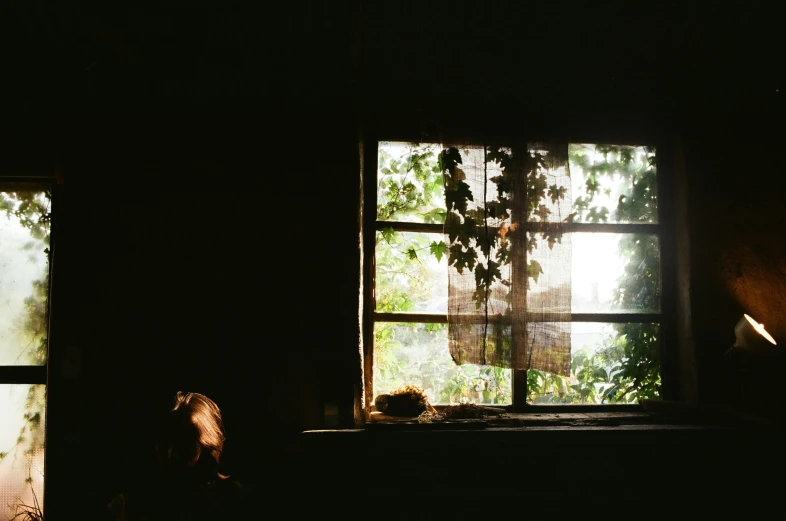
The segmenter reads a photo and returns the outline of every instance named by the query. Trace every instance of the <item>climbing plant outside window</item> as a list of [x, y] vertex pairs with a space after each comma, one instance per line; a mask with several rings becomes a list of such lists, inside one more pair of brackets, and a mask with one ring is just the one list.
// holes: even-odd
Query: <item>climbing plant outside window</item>
[[378, 141], [374, 185], [376, 189], [373, 264], [373, 290], [365, 303], [373, 310], [365, 327], [373, 329], [373, 342], [366, 354], [371, 361], [366, 383], [373, 397], [413, 383], [425, 390], [431, 404], [474, 403], [493, 405], [587, 404], [626, 404], [661, 396], [661, 253], [656, 151], [653, 146], [575, 143], [525, 143], [503, 146], [486, 143], [415, 143]]

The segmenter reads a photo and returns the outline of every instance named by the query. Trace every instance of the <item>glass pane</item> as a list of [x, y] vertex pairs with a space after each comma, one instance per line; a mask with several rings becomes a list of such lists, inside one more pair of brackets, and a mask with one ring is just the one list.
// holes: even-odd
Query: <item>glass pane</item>
[[571, 237], [572, 251], [572, 312], [577, 313], [629, 312], [656, 313], [660, 311], [659, 243], [657, 235], [642, 234], [573, 233]]
[[574, 222], [647, 223], [657, 223], [657, 185], [654, 147], [586, 144], [569, 144], [569, 161], [572, 189]]
[[0, 365], [43, 365], [46, 361], [47, 352], [48, 270], [50, 200], [47, 193], [40, 187], [34, 189], [20, 183], [0, 183], [0, 306], [4, 310], [0, 315]]
[[660, 391], [659, 334], [659, 325], [647, 323], [628, 323], [618, 324], [573, 322], [571, 326], [571, 377], [563, 377], [531, 369], [527, 373], [528, 404], [585, 404], [636, 403], [641, 399], [658, 399]]
[[572, 180], [565, 166], [559, 166], [550, 159], [550, 155], [556, 152], [535, 144], [529, 144], [529, 154], [535, 161], [535, 168], [527, 174], [527, 195], [529, 210], [528, 221], [533, 222], [544, 222], [559, 223], [569, 219], [572, 209], [570, 193], [572, 185]]
[[374, 365], [374, 396], [387, 393], [402, 385], [416, 385], [424, 389], [431, 405], [463, 403], [508, 404], [512, 403], [511, 370], [487, 366], [470, 365], [456, 366], [450, 355], [448, 345], [448, 324], [396, 323], [375, 323]]
[[376, 237], [376, 310], [382, 312], [413, 312], [446, 314], [448, 293], [447, 266], [447, 259], [444, 254], [443, 234], [396, 232], [390, 230], [377, 232]]
[[543, 233], [527, 233], [528, 253], [527, 260], [528, 266], [527, 311], [540, 313], [540, 312], [563, 313], [570, 312], [571, 296], [571, 267], [575, 260], [575, 254], [571, 254], [571, 242], [573, 234], [557, 234], [549, 232]]
[[441, 146], [434, 144], [415, 144], [392, 142], [379, 142], [378, 147], [377, 199], [377, 220], [428, 223], [443, 223], [445, 218], [445, 207], [443, 177], [438, 162], [438, 158]]
[[[0, 384], [0, 473], [0, 519], [12, 519], [14, 515], [26, 512], [35, 513], [36, 506], [40, 509], [39, 514], [43, 514], [45, 422], [46, 386], [25, 384], [14, 385]], [[26, 516], [22, 515], [15, 519], [42, 519], [33, 515]]]

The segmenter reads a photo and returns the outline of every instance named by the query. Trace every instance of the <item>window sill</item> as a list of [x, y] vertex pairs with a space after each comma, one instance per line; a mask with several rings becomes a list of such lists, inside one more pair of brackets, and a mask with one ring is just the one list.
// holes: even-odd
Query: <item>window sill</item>
[[676, 402], [656, 401], [646, 401], [637, 406], [627, 407], [628, 411], [610, 408], [605, 410], [601, 407], [583, 411], [579, 408], [565, 407], [564, 412], [558, 409], [564, 406], [544, 407], [543, 411], [507, 412], [501, 409], [482, 418], [421, 421], [416, 417], [404, 417], [390, 416], [374, 411], [370, 413], [364, 426], [365, 430], [551, 430], [653, 430], [778, 427], [783, 425], [774, 420], [735, 409], [721, 406], [693, 406]]
[[580, 413], [572, 412], [560, 413], [550, 412], [502, 413], [498, 415], [475, 419], [458, 419], [436, 420], [425, 422], [419, 422], [417, 418], [388, 416], [381, 413], [372, 412], [365, 427], [374, 429], [385, 428], [454, 429], [525, 428], [584, 427], [617, 427], [627, 425], [642, 425], [661, 422], [651, 414], [644, 412], [592, 412]]

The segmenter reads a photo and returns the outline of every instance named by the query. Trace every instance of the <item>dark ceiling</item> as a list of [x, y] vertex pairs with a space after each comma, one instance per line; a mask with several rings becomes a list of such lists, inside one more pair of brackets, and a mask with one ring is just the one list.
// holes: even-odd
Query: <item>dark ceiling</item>
[[459, 105], [469, 112], [522, 107], [550, 112], [558, 107], [567, 113], [591, 106], [597, 112], [664, 114], [770, 113], [782, 110], [784, 93], [783, 44], [780, 13], [767, 2], [619, 2], [558, 1], [442, 2], [357, 2], [293, 1], [280, 4], [252, 3], [178, 4], [163, 2], [156, 8], [114, 6], [101, 10], [88, 10], [83, 4], [7, 2], [0, 17], [3, 74], [2, 91], [6, 113], [25, 118], [58, 118], [65, 123], [91, 113], [133, 113], [141, 108], [185, 107], [220, 111], [229, 108], [285, 115], [308, 106], [348, 103], [368, 107], [422, 108], [444, 104]]

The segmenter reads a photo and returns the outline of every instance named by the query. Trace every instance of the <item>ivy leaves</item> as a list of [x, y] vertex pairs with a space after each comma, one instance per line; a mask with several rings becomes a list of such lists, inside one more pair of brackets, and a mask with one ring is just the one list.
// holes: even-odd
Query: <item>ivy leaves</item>
[[559, 200], [564, 199], [565, 195], [567, 191], [567, 187], [561, 187], [556, 184], [548, 186], [548, 195], [551, 200], [551, 202], [555, 204], [559, 202]]
[[439, 168], [436, 159], [436, 145], [407, 145], [393, 148], [380, 147], [378, 155], [377, 206], [377, 219], [382, 220], [407, 220], [414, 216], [423, 222], [432, 223], [440, 223], [444, 220], [445, 212], [442, 202], [443, 185], [442, 172]]
[[574, 199], [573, 208], [577, 212], [576, 221], [596, 223], [610, 222], [651, 223], [657, 222], [657, 190], [655, 168], [656, 164], [654, 148], [613, 145], [572, 145], [569, 151], [572, 177], [582, 180], [582, 194]]
[[465, 269], [471, 271], [475, 268], [477, 261], [477, 255], [474, 250], [465, 248], [460, 244], [456, 243], [451, 245], [449, 249], [449, 265], [454, 266], [459, 273], [463, 273]]
[[438, 243], [435, 241], [430, 244], [430, 253], [435, 256], [435, 257], [439, 263], [446, 252], [446, 245], [442, 240]]
[[[434, 241], [429, 245], [429, 253], [433, 255], [437, 259], [438, 263], [446, 253], [446, 244], [442, 241], [438, 242]], [[405, 251], [407, 256], [410, 260], [418, 260], [418, 250], [413, 247], [411, 247]], [[391, 231], [391, 229], [387, 229]]]
[[596, 223], [602, 223], [608, 221], [608, 208], [602, 207], [600, 208], [596, 206], [591, 208], [587, 214], [586, 219], [587, 222]]
[[[428, 246], [429, 253], [434, 256], [439, 263], [446, 252], [446, 245], [444, 241], [432, 241]], [[391, 245], [394, 245], [396, 233], [392, 227], [387, 227], [379, 231], [384, 241]], [[425, 249], [423, 248], [418, 249], [413, 246], [411, 246], [405, 250], [406, 256], [411, 260], [418, 260], [418, 251]]]
[[[497, 284], [510, 288], [513, 282], [504, 277], [502, 267], [510, 263], [513, 244], [516, 240], [523, 241], [522, 245], [530, 255], [539, 244], [535, 233], [512, 233], [526, 221], [550, 223], [554, 206], [566, 198], [569, 188], [548, 180], [547, 153], [533, 149], [516, 157], [510, 150], [491, 145], [483, 150], [486, 165], [496, 165], [498, 173], [487, 180], [497, 186], [492, 196], [484, 194], [485, 199], [482, 203], [471, 206], [477, 200], [462, 168], [462, 152], [456, 148], [447, 148], [440, 153], [439, 164], [444, 169], [446, 206], [448, 213], [445, 219], [445, 227], [449, 244], [448, 251], [449, 264], [460, 273], [473, 272], [476, 284], [475, 301], [478, 307], [487, 299], [492, 285]], [[561, 240], [562, 232], [558, 227], [544, 226], [539, 233], [550, 249]], [[536, 260], [530, 259], [527, 266], [527, 287], [529, 279], [537, 283], [544, 269]], [[518, 196], [524, 207], [518, 218], [519, 222], [510, 222]]]
[[537, 283], [540, 274], [543, 274], [544, 272], [540, 263], [533, 259], [530, 260], [528, 265], [527, 270], [528, 277], [533, 279]]
[[438, 161], [439, 167], [444, 174], [445, 196], [446, 207], [448, 212], [454, 211], [462, 216], [466, 215], [469, 201], [474, 201], [474, 197], [469, 186], [465, 181], [466, 177], [465, 173], [457, 166], [462, 163], [461, 155], [457, 148], [451, 147], [440, 152]]
[[463, 181], [459, 181], [452, 183], [449, 182], [445, 193], [446, 199], [446, 205], [449, 211], [453, 210], [462, 215], [467, 214], [468, 204], [469, 201], [474, 201], [474, 197], [469, 186]]

